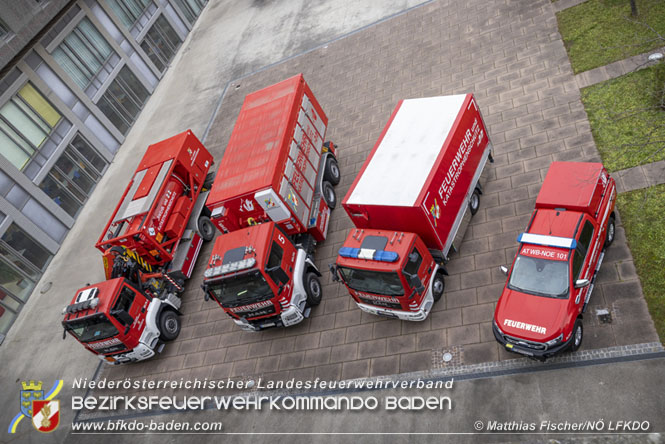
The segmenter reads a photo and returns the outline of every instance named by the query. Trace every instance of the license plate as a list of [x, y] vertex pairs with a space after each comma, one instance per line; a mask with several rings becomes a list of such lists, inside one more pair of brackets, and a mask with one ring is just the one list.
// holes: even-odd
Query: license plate
[[395, 314], [388, 312], [380, 312], [377, 314], [384, 316], [384, 317], [393, 318], [397, 318], [399, 317]]
[[275, 323], [273, 322], [269, 322], [271, 323], [266, 323], [261, 325], [262, 328], [267, 328], [275, 326]]

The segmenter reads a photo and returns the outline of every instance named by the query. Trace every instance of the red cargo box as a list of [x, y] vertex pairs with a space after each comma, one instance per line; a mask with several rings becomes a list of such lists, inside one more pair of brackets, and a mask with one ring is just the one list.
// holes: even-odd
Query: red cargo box
[[601, 163], [557, 162], [552, 162], [536, 200], [536, 209], [547, 209], [564, 208], [571, 211], [588, 212], [592, 217], [596, 217], [595, 211], [598, 209], [609, 178]]
[[212, 156], [190, 130], [149, 146], [139, 164], [119, 203], [95, 246], [103, 252], [115, 245], [131, 249], [150, 265], [162, 265], [173, 260], [173, 249], [178, 243], [197, 200], [209, 169], [213, 163]]
[[328, 120], [302, 75], [300, 74], [246, 96], [213, 185], [207, 200], [207, 205], [212, 211], [213, 222], [223, 231], [230, 231], [259, 222], [271, 220], [279, 223], [288, 234], [306, 231], [314, 196], [322, 146]]
[[429, 248], [447, 251], [464, 214], [461, 210], [466, 203], [487, 161], [491, 148], [485, 126], [473, 95], [460, 95], [403, 100], [399, 102], [376, 144], [342, 202], [342, 204], [357, 228], [370, 228], [418, 233]]

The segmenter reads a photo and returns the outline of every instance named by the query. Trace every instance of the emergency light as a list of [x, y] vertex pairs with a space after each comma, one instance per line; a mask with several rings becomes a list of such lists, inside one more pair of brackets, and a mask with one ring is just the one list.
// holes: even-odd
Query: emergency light
[[396, 262], [399, 258], [399, 253], [382, 250], [367, 249], [346, 247], [341, 247], [338, 254], [343, 257], [371, 260], [385, 262]]
[[521, 233], [516, 240], [519, 242], [544, 246], [571, 249], [576, 249], [576, 239], [553, 236], [528, 233]]
[[238, 271], [246, 269], [251, 268], [255, 265], [256, 261], [257, 260], [253, 257], [242, 260], [231, 262], [212, 268], [207, 269], [204, 273], [204, 276], [207, 278], [220, 275]]

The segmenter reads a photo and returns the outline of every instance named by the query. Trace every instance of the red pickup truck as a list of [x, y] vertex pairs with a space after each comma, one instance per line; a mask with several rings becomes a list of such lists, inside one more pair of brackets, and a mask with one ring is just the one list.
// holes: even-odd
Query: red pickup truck
[[566, 350], [576, 351], [580, 346], [583, 336], [582, 316], [587, 307], [606, 248], [613, 242], [615, 235], [615, 215], [616, 185], [601, 163], [554, 162], [550, 167], [536, 201], [536, 205], [526, 231], [518, 236], [520, 246], [510, 271], [505, 267], [500, 267], [508, 278], [493, 317], [493, 335], [507, 350], [541, 360]]

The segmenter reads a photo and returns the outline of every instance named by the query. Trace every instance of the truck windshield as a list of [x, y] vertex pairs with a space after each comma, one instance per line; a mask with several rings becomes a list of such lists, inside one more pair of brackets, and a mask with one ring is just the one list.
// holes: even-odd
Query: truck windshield
[[208, 285], [208, 290], [214, 298], [218, 301], [225, 307], [234, 307], [253, 302], [258, 302], [270, 299], [273, 295], [272, 290], [266, 281], [263, 275], [258, 271], [252, 272], [231, 277], [222, 280]]
[[66, 322], [67, 329], [81, 342], [90, 342], [105, 339], [117, 335], [118, 331], [115, 327], [104, 314], [98, 314], [93, 316]]
[[564, 261], [550, 260], [519, 255], [516, 260], [510, 278], [508, 288], [530, 294], [541, 296], [560, 298], [566, 298], [568, 294], [569, 280], [568, 261]]
[[393, 296], [402, 296], [404, 293], [404, 289], [397, 272], [384, 272], [364, 270], [345, 267], [339, 267], [342, 276], [347, 285], [354, 290], [377, 294]]

